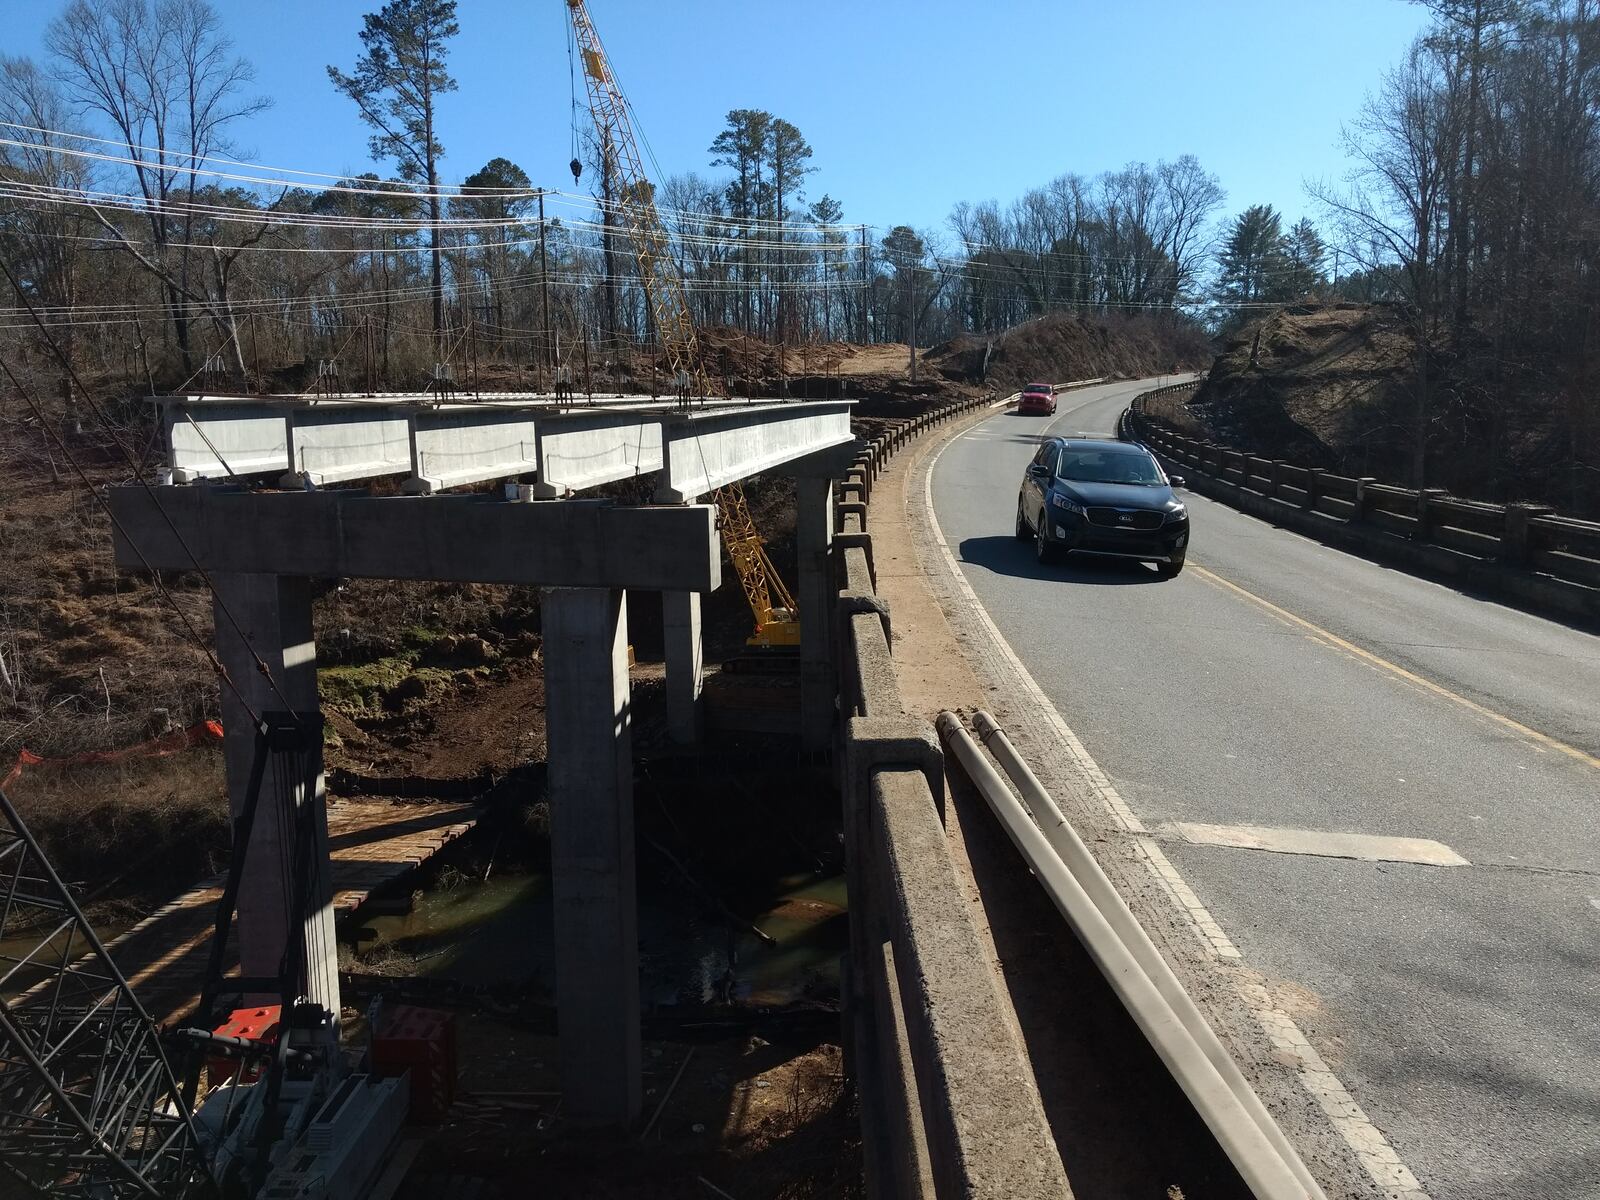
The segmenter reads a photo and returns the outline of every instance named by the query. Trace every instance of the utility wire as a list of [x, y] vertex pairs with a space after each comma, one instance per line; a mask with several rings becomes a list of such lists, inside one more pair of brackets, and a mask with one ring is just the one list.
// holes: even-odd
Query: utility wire
[[[142, 466], [116, 434], [113, 426], [52, 334], [41, 325], [40, 329], [52, 353], [132, 469], [135, 479], [147, 495], [213, 597], [215, 611], [221, 612], [249, 654], [256, 669], [286, 710], [293, 711], [293, 707], [274, 678], [269, 666], [256, 651], [225, 601], [218, 592], [209, 572], [204, 568], [160, 501]], [[225, 679], [255, 720], [256, 716], [216, 655], [199, 642], [220, 678]], [[0, 257], [0, 268], [23, 304], [31, 309], [31, 304], [6, 260]], [[20, 383], [7, 367], [6, 373], [20, 389]], [[135, 547], [141, 561], [148, 567], [148, 559]], [[199, 641], [191, 623], [185, 618], [185, 625]], [[110, 501], [102, 501], [108, 513]], [[87, 478], [80, 470], [79, 474], [87, 484]]]
[[80, 465], [58, 431], [53, 427], [35, 398], [18, 378], [4, 359], [0, 357], [0, 368], [11, 382], [35, 416], [46, 435], [55, 445], [88, 492], [100, 506], [149, 574], [160, 596], [173, 610], [189, 635], [207, 659], [213, 671], [231, 690], [255, 724], [261, 720], [213, 650], [206, 642], [188, 615], [151, 565], [149, 561]]

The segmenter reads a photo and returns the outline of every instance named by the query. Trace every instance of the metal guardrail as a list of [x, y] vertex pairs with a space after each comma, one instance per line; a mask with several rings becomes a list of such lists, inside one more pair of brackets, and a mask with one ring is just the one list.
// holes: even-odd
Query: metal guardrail
[[1441, 489], [1412, 489], [1263, 457], [1183, 433], [1149, 412], [1150, 400], [1194, 390], [1198, 382], [1155, 389], [1137, 396], [1123, 416], [1123, 430], [1187, 471], [1194, 489], [1302, 531], [1323, 534], [1371, 552], [1465, 580], [1469, 585], [1507, 594], [1562, 614], [1600, 619], [1600, 524], [1562, 516], [1547, 506], [1528, 503], [1494, 504], [1452, 497]]

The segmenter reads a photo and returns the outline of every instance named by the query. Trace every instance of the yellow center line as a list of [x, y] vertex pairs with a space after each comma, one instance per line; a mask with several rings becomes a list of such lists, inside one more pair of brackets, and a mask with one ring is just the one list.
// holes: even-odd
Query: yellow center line
[[1187, 569], [1205, 581], [1245, 599], [1281, 620], [1304, 629], [1320, 640], [1345, 651], [1408, 682], [1450, 701], [1537, 744], [1560, 752], [1592, 768], [1600, 770], [1600, 758], [1518, 722], [1346, 640], [1311, 622], [1192, 562]]

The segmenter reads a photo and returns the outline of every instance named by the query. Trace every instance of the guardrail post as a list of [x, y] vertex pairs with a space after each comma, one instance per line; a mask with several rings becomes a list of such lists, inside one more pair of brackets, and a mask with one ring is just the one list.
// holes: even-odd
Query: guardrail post
[[1207, 444], [1206, 449], [1212, 459], [1212, 475], [1220, 481], [1223, 477], [1226, 461], [1227, 447], [1220, 443], [1213, 442]]
[[1368, 495], [1368, 488], [1379, 482], [1375, 477], [1359, 477], [1356, 481], [1354, 507], [1350, 518], [1352, 522], [1363, 522], [1367, 519], [1370, 503]]
[[1317, 501], [1322, 494], [1323, 477], [1326, 472], [1321, 468], [1310, 468], [1307, 472], [1305, 495], [1302, 506], [1308, 509], [1315, 509]]
[[1525, 568], [1530, 566], [1532, 561], [1531, 532], [1530, 522], [1535, 518], [1551, 514], [1554, 510], [1548, 506], [1530, 503], [1510, 503], [1505, 508], [1505, 519], [1500, 541], [1499, 559], [1503, 564]]
[[1270, 462], [1269, 471], [1268, 496], [1274, 498], [1278, 497], [1282, 484], [1282, 469], [1284, 465], [1283, 461], [1275, 459]]
[[1431, 539], [1434, 522], [1430, 502], [1437, 499], [1441, 499], [1448, 495], [1447, 490], [1442, 488], [1422, 488], [1417, 493], [1416, 508], [1415, 512], [1417, 524], [1413, 534], [1415, 540], [1427, 541]]

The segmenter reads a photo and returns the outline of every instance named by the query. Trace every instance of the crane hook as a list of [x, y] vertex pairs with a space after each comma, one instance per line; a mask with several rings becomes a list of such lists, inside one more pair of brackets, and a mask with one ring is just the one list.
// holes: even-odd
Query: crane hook
[[569, 164], [570, 169], [573, 176], [575, 185], [578, 183], [582, 172], [582, 163], [578, 158], [574, 157]]

